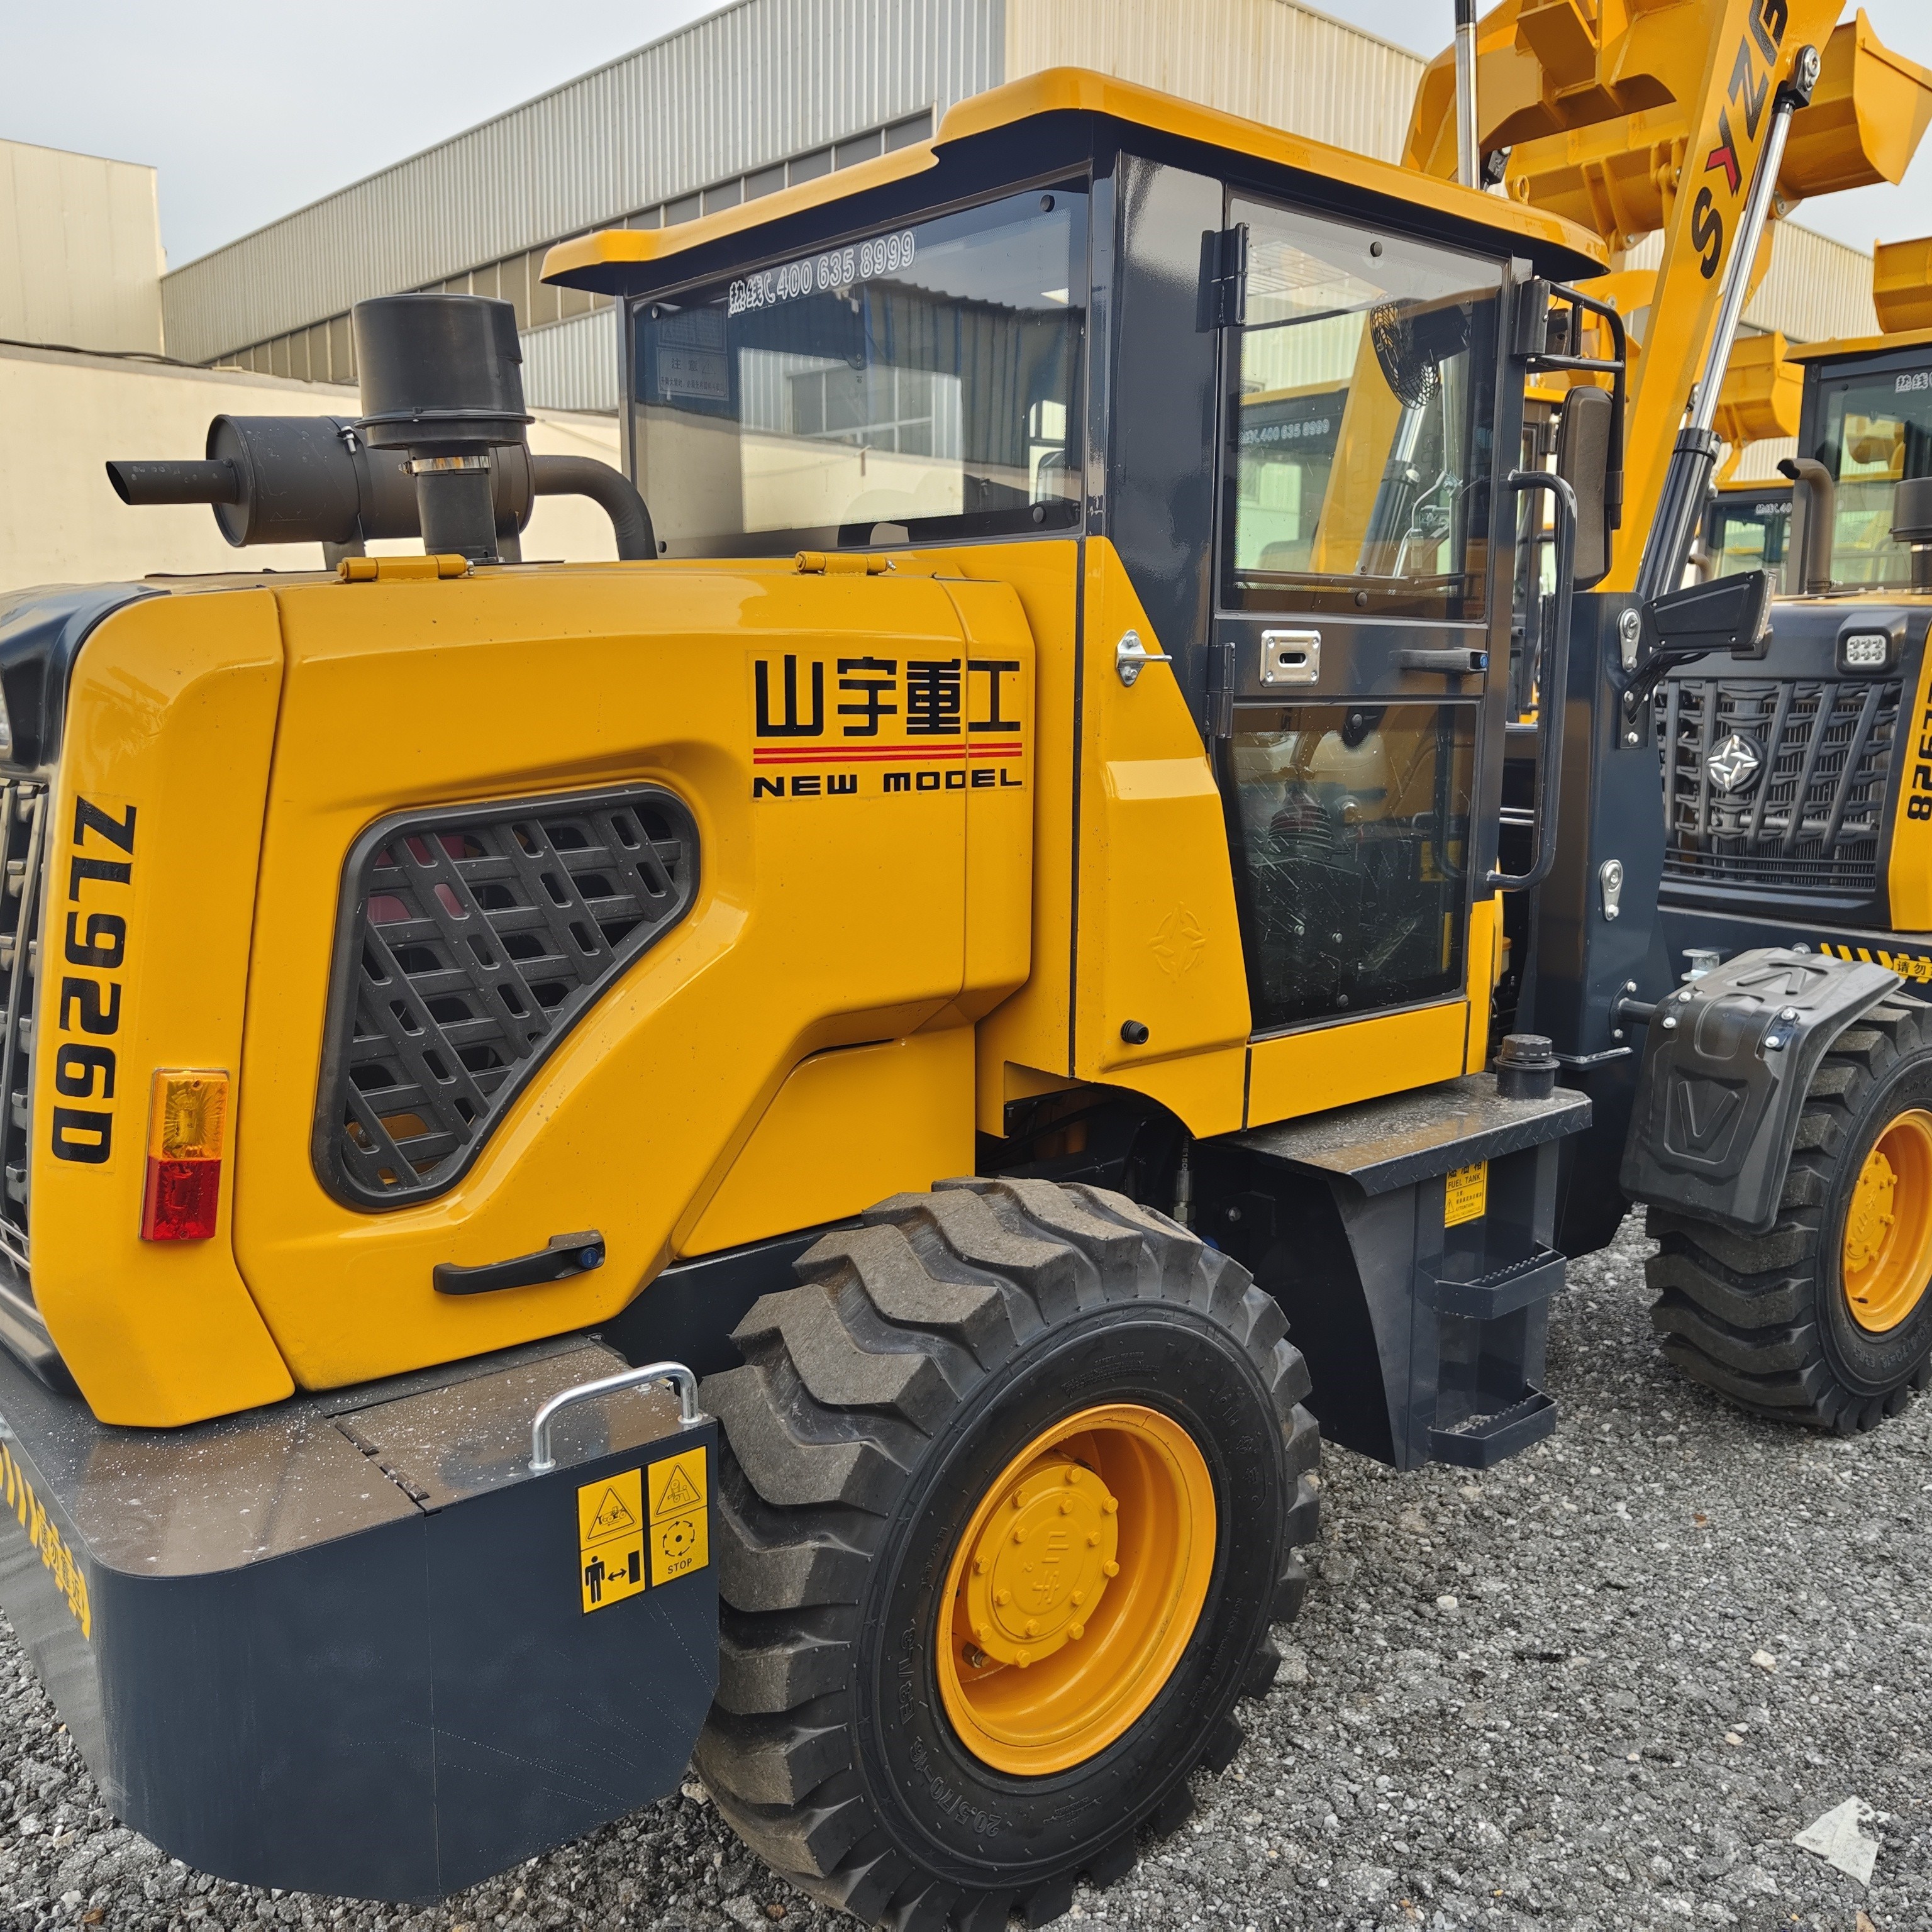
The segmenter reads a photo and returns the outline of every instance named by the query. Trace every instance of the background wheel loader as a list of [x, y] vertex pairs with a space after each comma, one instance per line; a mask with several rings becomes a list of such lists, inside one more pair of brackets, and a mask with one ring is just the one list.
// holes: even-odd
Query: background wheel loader
[[[182, 1858], [255, 1882], [412, 1900], [443, 1894], [672, 1789], [692, 1752], [724, 1813], [777, 1870], [868, 1921], [902, 1928], [1042, 1924], [1186, 1815], [1190, 1775], [1226, 1763], [1304, 1588], [1318, 1430], [1396, 1466], [1489, 1466], [1555, 1428], [1542, 1353], [1563, 1251], [1640, 1197], [1717, 1232], [1776, 1212], [1791, 1174], [1845, 1171], [1816, 1121], [1824, 1068], [1858, 1054], [1886, 1093], [1912, 1096], [1927, 1060], [1892, 972], [1774, 949], [1678, 989], [1659, 932], [1655, 683], [1690, 656], [1762, 649], [1765, 580], [1678, 590], [1714, 449], [1691, 382], [1722, 368], [1778, 171], [1870, 178], [1857, 114], [1818, 79], [1828, 10], [1678, 0], [1608, 32], [1552, 6], [1504, 23], [1574, 152], [1576, 22], [1607, 76], [1587, 130], [1638, 158], [1586, 166], [1577, 193], [1652, 195], [1667, 267], [1642, 340], [1586, 286], [1609, 256], [1594, 227], [1076, 71], [1042, 74], [955, 109], [932, 142], [679, 230], [595, 235], [556, 251], [551, 275], [623, 296], [630, 478], [582, 473], [638, 560], [584, 568], [506, 561], [531, 491], [514, 332], [500, 303], [404, 296], [357, 311], [363, 414], [322, 434], [218, 421], [204, 460], [114, 465], [128, 501], [208, 501], [230, 531], [335, 545], [338, 570], [32, 592], [0, 613], [8, 871], [0, 1596], [118, 1815]], [[1678, 194], [1638, 136], [1648, 115], [1730, 165]], [[1565, 393], [1550, 467], [1525, 460], [1526, 394]], [[422, 557], [358, 555], [414, 513]], [[1882, 1368], [1885, 1403], [1923, 1373], [1923, 1355]]]

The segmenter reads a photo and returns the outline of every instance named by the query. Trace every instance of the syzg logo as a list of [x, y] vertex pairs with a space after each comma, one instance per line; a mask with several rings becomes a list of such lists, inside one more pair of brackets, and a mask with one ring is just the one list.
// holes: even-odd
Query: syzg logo
[[[1745, 140], [1755, 141], [1770, 91], [1772, 74], [1788, 22], [1787, 0], [1760, 0], [1750, 20], [1750, 36], [1738, 47], [1727, 93], [1728, 105], [1720, 109], [1716, 144], [1707, 152], [1703, 172], [1722, 175], [1729, 200], [1734, 203], [1740, 194], [1743, 177], [1731, 116], [1732, 105], [1742, 112]], [[1689, 232], [1694, 248], [1700, 251], [1700, 272], [1706, 280], [1714, 276], [1723, 254], [1726, 225], [1712, 186], [1707, 182], [1699, 188], [1692, 209]], [[1753, 54], [1754, 45], [1765, 63], [1761, 73]]]

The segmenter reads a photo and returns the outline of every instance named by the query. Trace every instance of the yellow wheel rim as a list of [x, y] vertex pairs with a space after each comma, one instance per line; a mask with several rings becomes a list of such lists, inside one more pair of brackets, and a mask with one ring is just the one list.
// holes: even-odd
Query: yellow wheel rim
[[1087, 1409], [1040, 1434], [1010, 1462], [982, 1496], [955, 1551], [940, 1603], [937, 1644], [942, 1702], [960, 1740], [977, 1759], [1004, 1772], [1036, 1775], [1060, 1772], [1090, 1759], [1125, 1732], [1151, 1704], [1191, 1641], [1207, 1594], [1216, 1546], [1216, 1513], [1209, 1469], [1191, 1436], [1172, 1419], [1142, 1406], [1115, 1405]]
[[1932, 1114], [1913, 1108], [1899, 1114], [1888, 1124], [1867, 1156], [1855, 1184], [1846, 1212], [1841, 1249], [1842, 1276], [1850, 1313], [1860, 1328], [1879, 1334], [1895, 1328], [1917, 1308], [1932, 1277]]

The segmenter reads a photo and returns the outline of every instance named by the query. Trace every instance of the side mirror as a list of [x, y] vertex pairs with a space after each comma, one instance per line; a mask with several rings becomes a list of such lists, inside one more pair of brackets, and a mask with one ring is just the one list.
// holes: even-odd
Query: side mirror
[[1734, 658], [1762, 659], [1769, 649], [1772, 587], [1768, 574], [1762, 569], [1682, 586], [1654, 598], [1646, 607], [1633, 662], [1625, 660], [1633, 675], [1622, 700], [1626, 718], [1634, 720], [1648, 694], [1672, 666], [1696, 660], [1713, 652], [1728, 652]]
[[1611, 393], [1598, 387], [1580, 386], [1570, 388], [1562, 405], [1557, 439], [1557, 472], [1571, 487], [1577, 507], [1573, 581], [1578, 590], [1590, 590], [1607, 574], [1610, 560], [1610, 507], [1607, 487], [1614, 405]]
[[1724, 650], [1735, 658], [1762, 658], [1767, 652], [1771, 632], [1771, 582], [1768, 573], [1762, 570], [1721, 578], [1675, 590], [1654, 599], [1648, 610], [1657, 655], [1679, 661]]

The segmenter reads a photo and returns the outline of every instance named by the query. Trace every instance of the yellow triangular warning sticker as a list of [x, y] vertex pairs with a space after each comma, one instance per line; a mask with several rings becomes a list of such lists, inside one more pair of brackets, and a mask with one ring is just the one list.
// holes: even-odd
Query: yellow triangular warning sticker
[[587, 1540], [598, 1540], [638, 1527], [638, 1519], [619, 1494], [614, 1485], [606, 1488], [585, 1534]]
[[692, 1510], [700, 1506], [702, 1500], [683, 1468], [674, 1466], [661, 1498], [658, 1500], [656, 1513], [660, 1516]]

